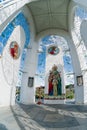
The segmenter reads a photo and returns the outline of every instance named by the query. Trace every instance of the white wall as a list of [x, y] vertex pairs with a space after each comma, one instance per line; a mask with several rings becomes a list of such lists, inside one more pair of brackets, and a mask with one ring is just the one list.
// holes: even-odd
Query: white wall
[[[82, 39], [83, 43], [84, 41], [84, 46], [87, 52], [87, 20], [83, 20], [80, 27], [80, 32]], [[83, 83], [84, 87], [84, 103], [87, 103], [87, 64], [86, 65], [84, 71], [82, 71], [83, 79], [83, 81], [84, 85]], [[83, 55], [84, 59], [85, 60], [86, 60], [84, 56]], [[87, 63], [87, 61], [85, 62]]]
[[[23, 73], [22, 81], [21, 94], [20, 98], [20, 102], [26, 104], [34, 103], [35, 101], [35, 76], [37, 63], [38, 53], [37, 55], [38, 46], [38, 42], [36, 42], [35, 37], [35, 29], [31, 14], [30, 13], [27, 7], [25, 6], [22, 11], [29, 22], [30, 30], [30, 39], [29, 48], [27, 49], [27, 53], [25, 61], [24, 70], [24, 72], [27, 72], [25, 73]], [[34, 77], [34, 83], [33, 87], [28, 87], [28, 78], [30, 77]]]
[[[9, 39], [10, 40], [8, 40], [3, 52], [2, 58], [0, 60], [0, 106], [4, 106], [13, 105], [15, 104], [15, 94], [16, 86], [18, 71], [20, 63], [20, 59], [22, 51], [23, 46], [25, 41], [25, 37], [24, 30], [19, 26], [17, 26], [14, 30]], [[16, 41], [18, 44], [20, 48], [20, 56], [17, 60], [13, 60], [13, 59], [10, 54], [10, 49], [9, 51], [10, 44], [12, 41]]]
[[81, 69], [78, 55], [76, 51], [75, 45], [74, 44], [71, 38], [71, 41], [69, 37], [66, 37], [67, 39], [68, 44], [70, 48], [70, 52], [71, 54], [73, 67], [74, 73], [74, 80], [75, 94], [75, 100], [76, 104], [81, 103], [85, 102], [84, 101], [83, 87], [84, 86], [81, 87], [77, 86], [77, 82], [76, 77], [80, 75], [81, 75]]
[[32, 39], [32, 44], [31, 45], [32, 49], [28, 49], [27, 52], [26, 60], [25, 61], [25, 65], [24, 72], [25, 72], [27, 73], [23, 73], [22, 82], [21, 93], [20, 102], [26, 104], [34, 103], [35, 101], [35, 84], [34, 85], [33, 83], [33, 87], [29, 87], [28, 84], [28, 78], [30, 77], [34, 77], [34, 83], [35, 83], [35, 75], [36, 71], [37, 57], [37, 47], [38, 47], [37, 43], [35, 43]]
[[[19, 69], [20, 59], [13, 61], [11, 57], [10, 58], [9, 50], [9, 46], [10, 42], [14, 40], [18, 42], [21, 48], [21, 52], [22, 50], [22, 48], [25, 42], [25, 34], [22, 29], [23, 28], [17, 27], [14, 31], [10, 37], [6, 46], [4, 50], [3, 56], [1, 60], [0, 61], [0, 74], [2, 78], [0, 80], [0, 87], [3, 88], [0, 95], [1, 95], [0, 101], [2, 106], [9, 105], [10, 105], [10, 102], [12, 102], [11, 104], [15, 105], [15, 84], [14, 79], [16, 82], [17, 78], [18, 77], [16, 77], [18, 69]], [[23, 73], [22, 82], [20, 98], [20, 102], [25, 104], [34, 103], [35, 101], [35, 87], [33, 86], [32, 88], [28, 87], [28, 77], [35, 77], [36, 68], [37, 60], [37, 54], [38, 44], [39, 43], [35, 42], [35, 35], [34, 24], [31, 16], [29, 11], [27, 7], [26, 6], [22, 8], [20, 8], [22, 9], [16, 12], [4, 22], [2, 26], [0, 26], [0, 32], [2, 32], [4, 28], [7, 24], [8, 23], [13, 19], [18, 12], [22, 11], [29, 22], [30, 30], [30, 41], [31, 49], [27, 49], [27, 55], [25, 61], [24, 72], [28, 72], [27, 73]], [[4, 74], [3, 71], [2, 63], [3, 63], [5, 67], [4, 66], [4, 71], [9, 72], [9, 69], [12, 70], [10, 76], [7, 75], [9, 74]], [[8, 68], [5, 63], [6, 59], [10, 59], [9, 60], [11, 66]], [[5, 97], [6, 100], [5, 101], [3, 97]], [[5, 19], [1, 20], [4, 21], [4, 20]], [[14, 75], [15, 73], [15, 77]], [[8, 83], [9, 81], [9, 85]]]
[[[78, 49], [75, 45], [76, 45], [76, 42], [74, 36], [75, 34], [75, 36], [78, 40], [78, 42], [81, 42], [77, 37], [74, 31], [74, 16], [75, 10], [78, 4], [81, 4], [82, 6], [82, 2], [86, 7], [86, 3], [85, 5], [86, 1], [84, 0], [84, 2], [80, 0], [74, 0], [75, 2], [72, 1], [70, 4], [69, 9], [69, 31], [72, 38], [73, 44], [70, 45], [73, 46], [76, 51], [77, 52], [74, 53], [74, 51], [75, 50], [71, 49], [72, 53], [70, 53], [74, 55], [72, 55], [73, 59], [72, 57], [74, 69], [75, 71], [74, 70], [75, 76], [75, 100], [77, 104], [81, 104], [86, 102], [87, 99], [86, 99], [86, 95], [84, 95], [84, 89], [85, 91], [84, 83], [82, 86], [78, 86], [77, 83], [76, 77], [82, 75], [83, 75], [82, 72], [81, 67], [83, 63], [80, 62], [81, 57], [79, 56], [78, 51], [79, 47]], [[75, 53], [78, 53], [76, 55]], [[84, 100], [85, 98], [86, 100]]]

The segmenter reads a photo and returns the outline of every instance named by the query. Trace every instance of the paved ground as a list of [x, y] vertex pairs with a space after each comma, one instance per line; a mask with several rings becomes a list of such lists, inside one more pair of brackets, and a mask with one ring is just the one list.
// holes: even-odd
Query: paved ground
[[87, 130], [87, 105], [53, 105], [39, 105], [35, 104], [31, 105], [24, 105], [20, 104], [13, 107], [7, 108], [0, 108], [0, 130]]

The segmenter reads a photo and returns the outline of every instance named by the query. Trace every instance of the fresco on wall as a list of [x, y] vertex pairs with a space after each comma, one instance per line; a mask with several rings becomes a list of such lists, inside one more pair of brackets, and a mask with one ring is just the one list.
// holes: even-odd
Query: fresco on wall
[[10, 47], [10, 53], [13, 59], [18, 59], [20, 55], [20, 49], [18, 43], [16, 41], [12, 41], [14, 42], [11, 42]]
[[59, 48], [55, 46], [53, 46], [48, 49], [48, 53], [52, 55], [57, 55], [59, 52]]
[[59, 71], [58, 73], [58, 68], [55, 64], [49, 72], [48, 81], [48, 95], [52, 96], [56, 96], [61, 95], [61, 86], [62, 88], [61, 81], [61, 77]]

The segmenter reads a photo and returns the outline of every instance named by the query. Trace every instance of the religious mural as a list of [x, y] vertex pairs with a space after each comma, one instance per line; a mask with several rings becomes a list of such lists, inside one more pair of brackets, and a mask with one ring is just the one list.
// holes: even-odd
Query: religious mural
[[57, 96], [62, 94], [61, 89], [62, 88], [61, 79], [60, 73], [58, 72], [58, 68], [55, 64], [50, 71], [49, 73], [48, 80], [48, 95], [53, 96]]
[[55, 46], [51, 46], [48, 50], [48, 53], [52, 55], [57, 55], [59, 52], [59, 48]]
[[13, 59], [18, 59], [20, 54], [20, 51], [18, 43], [16, 41], [12, 41], [14, 42], [11, 42], [10, 47], [10, 53]]

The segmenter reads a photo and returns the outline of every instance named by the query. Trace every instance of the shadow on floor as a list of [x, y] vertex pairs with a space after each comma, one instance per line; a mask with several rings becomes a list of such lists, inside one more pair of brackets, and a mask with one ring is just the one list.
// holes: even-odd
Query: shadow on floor
[[0, 123], [0, 130], [8, 130], [5, 125]]
[[[83, 122], [87, 121], [87, 115], [84, 116], [84, 115], [86, 111], [87, 114], [87, 106], [73, 105], [64, 105], [66, 104], [62, 105], [59, 104], [55, 105], [43, 105], [45, 104], [37, 105], [38, 104], [28, 105], [18, 104], [14, 107], [11, 107], [11, 109], [13, 113], [15, 119], [21, 130], [27, 130], [25, 129], [32, 130], [30, 129], [35, 130], [41, 130], [43, 128], [47, 129], [47, 130], [51, 128], [51, 129], [60, 128], [67, 128], [71, 129], [73, 127], [78, 127], [80, 126], [80, 122], [79, 124], [78, 119], [79, 121], [85, 123]], [[86, 109], [85, 110], [85, 112], [82, 110]]]

